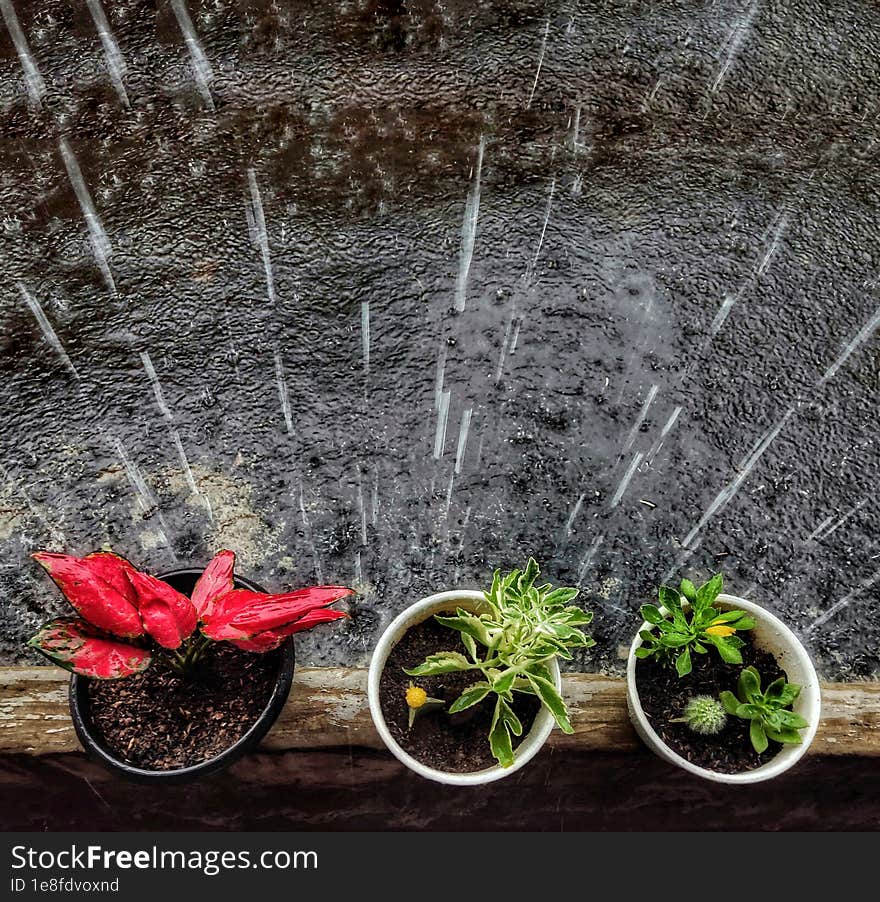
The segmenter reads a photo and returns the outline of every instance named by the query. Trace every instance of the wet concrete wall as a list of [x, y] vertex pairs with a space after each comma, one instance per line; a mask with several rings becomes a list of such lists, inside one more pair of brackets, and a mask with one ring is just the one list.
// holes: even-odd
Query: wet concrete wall
[[119, 3], [0, 0], [0, 234], [3, 428], [0, 432], [0, 651], [5, 662], [30, 660], [21, 643], [59, 600], [26, 555], [41, 546], [83, 553], [106, 544], [155, 571], [204, 562], [220, 546], [239, 551], [242, 572], [273, 590], [317, 580], [350, 583], [360, 591], [350, 623], [302, 636], [299, 655], [307, 663], [364, 663], [382, 625], [414, 598], [447, 587], [484, 585], [491, 571], [536, 556], [553, 582], [580, 584], [600, 644], [574, 667], [622, 669], [619, 654], [637, 625], [636, 611], [660, 580], [725, 570], [730, 590], [767, 604], [801, 632], [826, 678], [860, 679], [878, 673], [878, 386], [880, 11], [868, 2], [577, 2]]

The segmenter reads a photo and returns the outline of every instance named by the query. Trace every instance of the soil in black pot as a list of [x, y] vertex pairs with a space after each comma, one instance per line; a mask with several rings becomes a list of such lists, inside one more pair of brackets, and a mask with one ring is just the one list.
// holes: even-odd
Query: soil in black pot
[[[463, 690], [482, 679], [479, 671], [474, 671], [413, 678], [404, 673], [404, 668], [410, 669], [422, 663], [428, 655], [443, 651], [466, 653], [457, 632], [439, 624], [432, 617], [407, 631], [388, 657], [380, 681], [380, 700], [383, 716], [393, 737], [405, 751], [427, 766], [452, 773], [468, 773], [485, 769], [498, 764], [491, 752], [488, 740], [494, 709], [495, 696], [491, 695], [478, 705], [451, 716], [445, 711], [459, 696]], [[412, 729], [408, 728], [409, 710], [404, 697], [411, 681], [427, 691], [428, 696], [445, 701], [447, 707], [422, 710], [416, 717]], [[529, 732], [541, 706], [537, 697], [515, 692], [513, 707], [523, 726], [523, 737], [513, 737], [514, 749]]]
[[153, 770], [169, 770], [198, 764], [223, 752], [244, 735], [260, 717], [273, 692], [280, 664], [280, 651], [259, 654], [242, 651], [225, 643], [217, 643], [207, 655], [192, 678], [183, 679], [156, 662], [142, 674], [119, 680], [92, 680], [89, 685], [91, 719], [100, 740], [120, 759], [133, 766]]
[[688, 700], [697, 695], [708, 695], [717, 698], [721, 691], [726, 690], [736, 693], [736, 684], [741, 669], [750, 665], [755, 667], [761, 675], [762, 689], [781, 676], [786, 676], [773, 655], [749, 643], [741, 649], [743, 665], [724, 664], [713, 648], [705, 655], [692, 655], [693, 669], [690, 675], [679, 678], [673, 664], [662, 664], [654, 658], [639, 660], [636, 667], [636, 685], [642, 707], [656, 733], [675, 752], [693, 764], [721, 773], [733, 774], [751, 770], [770, 761], [783, 745], [771, 740], [768, 748], [761, 756], [754, 750], [749, 737], [750, 721], [730, 716], [721, 732], [711, 737], [694, 733], [685, 723], [670, 723], [671, 719], [681, 717]]

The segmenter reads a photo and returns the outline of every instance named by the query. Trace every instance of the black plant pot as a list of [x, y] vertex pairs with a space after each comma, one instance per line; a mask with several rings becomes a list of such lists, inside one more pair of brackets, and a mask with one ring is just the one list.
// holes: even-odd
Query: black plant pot
[[[131, 780], [150, 783], [177, 783], [191, 781], [224, 769], [254, 749], [269, 731], [282, 711], [291, 690], [295, 664], [294, 637], [289, 637], [280, 649], [280, 661], [273, 692], [259, 718], [243, 736], [221, 753], [198, 764], [169, 770], [152, 770], [133, 766], [121, 760], [103, 742], [94, 728], [90, 715], [89, 679], [75, 674], [71, 676], [69, 696], [72, 719], [78, 739], [89, 754], [117, 774]], [[181, 593], [189, 595], [203, 570], [197, 569], [181, 569], [159, 575]], [[258, 592], [265, 591], [254, 583], [236, 576], [235, 587]]]

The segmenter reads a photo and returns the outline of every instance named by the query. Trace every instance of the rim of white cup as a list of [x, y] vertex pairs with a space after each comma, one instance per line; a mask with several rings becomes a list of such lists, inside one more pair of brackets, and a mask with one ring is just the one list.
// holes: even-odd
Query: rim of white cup
[[[552, 731], [555, 722], [551, 714], [542, 706], [535, 719], [531, 729], [515, 750], [513, 764], [505, 769], [497, 765], [478, 771], [466, 773], [452, 773], [427, 766], [406, 752], [391, 735], [382, 712], [379, 692], [381, 675], [391, 651], [406, 631], [441, 610], [453, 610], [457, 603], [465, 602], [464, 607], [478, 606], [485, 603], [484, 593], [475, 590], [461, 589], [441, 592], [423, 598], [411, 605], [395, 618], [383, 632], [372, 655], [368, 676], [368, 698], [371, 715], [376, 728], [384, 743], [395, 757], [410, 769], [424, 778], [449, 785], [464, 786], [482, 785], [510, 776], [531, 760], [541, 749]], [[561, 676], [557, 662], [554, 658], [548, 665], [557, 688], [561, 692]]]
[[651, 750], [662, 758], [703, 779], [727, 784], [751, 784], [774, 778], [795, 765], [804, 755], [815, 737], [821, 714], [821, 694], [819, 681], [813, 662], [802, 643], [787, 625], [766, 609], [755, 603], [733, 595], [720, 594], [717, 600], [720, 607], [740, 609], [753, 616], [757, 624], [756, 633], [763, 633], [762, 626], [775, 632], [778, 644], [785, 648], [775, 648], [756, 642], [759, 647], [775, 655], [781, 668], [786, 671], [785, 660], [778, 660], [789, 654], [806, 677], [800, 680], [802, 689], [793, 709], [808, 720], [809, 725], [801, 734], [801, 743], [797, 745], [785, 745], [774, 757], [755, 769], [733, 774], [718, 772], [693, 764], [672, 750], [655, 731], [641, 706], [636, 685], [636, 651], [642, 644], [641, 631], [651, 629], [652, 625], [646, 621], [641, 624], [630, 647], [627, 663], [627, 700], [630, 717], [636, 730]]

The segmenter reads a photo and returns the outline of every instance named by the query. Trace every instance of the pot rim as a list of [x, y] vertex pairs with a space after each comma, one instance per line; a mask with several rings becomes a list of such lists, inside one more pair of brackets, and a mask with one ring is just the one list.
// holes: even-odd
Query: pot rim
[[[629, 649], [626, 674], [628, 711], [634, 726], [651, 750], [666, 760], [697, 776], [710, 781], [731, 784], [751, 784], [774, 778], [795, 765], [803, 756], [812, 743], [818, 729], [821, 712], [821, 695], [818, 676], [811, 658], [803, 645], [790, 628], [775, 615], [760, 605], [737, 596], [721, 593], [717, 600], [723, 607], [740, 609], [766, 623], [775, 630], [781, 639], [782, 651], [792, 655], [809, 678], [802, 685], [801, 693], [806, 703], [806, 709], [809, 713], [809, 725], [801, 734], [801, 745], [785, 746], [765, 763], [752, 770], [729, 774], [695, 765], [671, 749], [656, 732], [641, 706], [636, 681], [636, 667], [638, 660], [634, 653], [642, 644], [641, 631], [650, 629], [652, 625], [644, 620], [639, 627]], [[769, 648], [769, 652], [779, 659], [779, 649]]]
[[[119, 758], [97, 737], [91, 722], [88, 693], [89, 678], [72, 673], [69, 688], [69, 704], [75, 732], [86, 752], [112, 770], [132, 780], [143, 782], [186, 782], [221, 770], [251, 751], [269, 731], [279, 716], [287, 700], [292, 685], [295, 667], [295, 646], [291, 635], [279, 649], [281, 653], [273, 690], [258, 718], [247, 731], [232, 744], [216, 755], [196, 764], [164, 770], [151, 769], [128, 764]], [[158, 578], [197, 577], [206, 568], [180, 568], [161, 573]], [[261, 587], [249, 580], [236, 575], [235, 586], [258, 592], [265, 592]]]
[[[484, 592], [468, 589], [460, 589], [439, 592], [416, 601], [395, 617], [383, 632], [372, 654], [368, 675], [368, 701], [373, 722], [384, 743], [394, 756], [412, 771], [429, 780], [454, 786], [475, 786], [499, 780], [514, 773], [526, 764], [540, 751], [553, 729], [555, 722], [551, 714], [542, 705], [531, 728], [515, 751], [513, 764], [508, 769], [495, 765], [479, 771], [464, 773], [448, 772], [423, 764], [403, 749], [391, 734], [381, 709], [380, 679], [390, 652], [407, 630], [441, 610], [454, 608], [454, 602], [466, 602], [476, 606], [485, 602]], [[561, 677], [558, 662], [555, 658], [548, 664], [557, 688], [561, 692]]]

